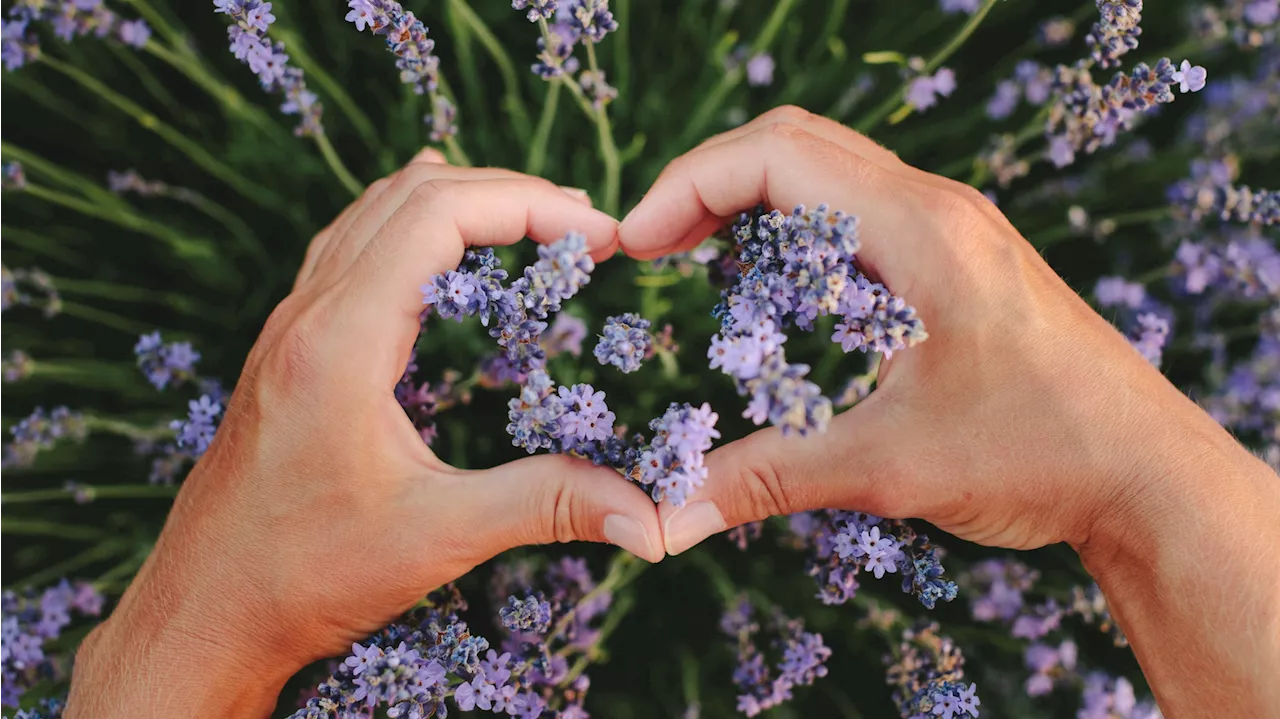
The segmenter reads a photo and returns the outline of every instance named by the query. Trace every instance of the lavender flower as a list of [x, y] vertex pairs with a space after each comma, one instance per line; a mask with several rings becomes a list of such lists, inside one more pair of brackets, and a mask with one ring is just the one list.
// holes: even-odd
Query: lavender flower
[[974, 684], [964, 685], [964, 657], [950, 638], [940, 635], [937, 623], [921, 623], [905, 631], [895, 661], [889, 662], [886, 675], [888, 681], [894, 688], [893, 698], [904, 719], [919, 716], [937, 716], [943, 719], [952, 719], [965, 716], [978, 717], [980, 702]]
[[257, 75], [264, 90], [268, 92], [279, 92], [286, 98], [280, 109], [285, 115], [299, 114], [300, 122], [294, 133], [301, 136], [321, 136], [324, 128], [321, 123], [322, 107], [316, 95], [307, 89], [302, 70], [289, 65], [284, 43], [271, 41], [267, 34], [270, 26], [276, 19], [271, 13], [272, 3], [259, 0], [214, 0], [215, 12], [228, 15], [234, 23], [228, 29], [231, 53]]
[[637, 465], [637, 482], [651, 489], [655, 501], [670, 500], [674, 507], [682, 507], [690, 494], [703, 485], [707, 475], [704, 459], [705, 453], [710, 450], [713, 440], [721, 436], [714, 426], [719, 416], [706, 404], [696, 408], [689, 404], [680, 405], [673, 403], [662, 417], [651, 421], [650, 428], [655, 434], [651, 444], [641, 450]]
[[141, 336], [134, 349], [137, 363], [149, 382], [159, 390], [163, 390], [171, 384], [177, 386], [196, 377], [195, 365], [201, 358], [200, 353], [195, 351], [189, 342], [177, 342], [164, 344], [160, 334], [158, 331]]
[[[13, 19], [11, 11], [11, 19], [0, 21], [0, 59], [4, 63], [6, 71], [13, 71], [38, 58], [40, 51], [38, 38], [35, 32], [29, 27], [30, 21], [26, 19]], [[7, 186], [3, 189], [11, 189]]]
[[1057, 648], [1041, 643], [1030, 644], [1024, 652], [1024, 661], [1027, 668], [1032, 671], [1032, 675], [1026, 680], [1024, 687], [1028, 695], [1033, 697], [1042, 696], [1052, 692], [1056, 683], [1069, 679], [1076, 665], [1078, 652], [1075, 642], [1065, 639]]
[[938, 550], [929, 541], [927, 536], [918, 534], [902, 520], [886, 520], [869, 514], [834, 510], [791, 515], [790, 522], [797, 546], [813, 550], [806, 569], [819, 588], [818, 598], [827, 605], [843, 604], [854, 597], [859, 586], [857, 578], [864, 570], [879, 579], [887, 573], [902, 575], [901, 591], [915, 595], [926, 608], [932, 609], [938, 600], [951, 601], [957, 594], [957, 584], [942, 578], [944, 571], [940, 563]]
[[765, 651], [757, 643], [762, 629], [760, 624], [752, 620], [754, 609], [746, 599], [740, 599], [722, 617], [721, 628], [731, 639], [736, 647], [738, 664], [732, 679], [740, 692], [737, 707], [745, 716], [753, 717], [792, 698], [792, 689], [797, 686], [808, 686], [827, 674], [825, 663], [832, 653], [819, 634], [806, 632], [802, 621], [787, 618], [775, 610], [767, 627], [773, 651], [781, 657], [771, 668], [766, 664]]
[[1124, 307], [1135, 310], [1142, 306], [1146, 299], [1146, 288], [1141, 284], [1127, 281], [1123, 277], [1111, 276], [1099, 278], [1095, 287], [1094, 294], [1099, 305], [1103, 307]]
[[773, 84], [775, 65], [775, 60], [767, 53], [758, 53], [747, 61], [745, 66], [748, 85], [755, 87], [765, 87]]
[[940, 0], [940, 6], [943, 11], [950, 14], [961, 12], [972, 15], [977, 11], [981, 4], [981, 0]]
[[439, 78], [439, 58], [433, 54], [435, 42], [428, 37], [428, 28], [410, 11], [405, 10], [397, 0], [348, 0], [350, 10], [344, 18], [355, 25], [358, 31], [370, 30], [373, 34], [385, 36], [388, 50], [397, 57], [395, 64], [400, 73], [401, 82], [411, 86], [416, 94], [430, 94], [432, 111], [424, 117], [432, 142], [440, 142], [457, 135], [456, 109], [450, 100], [438, 94]]
[[1091, 56], [1094, 62], [1104, 69], [1119, 65], [1119, 58], [1138, 46], [1138, 38], [1141, 33], [1140, 23], [1143, 6], [1142, 0], [1095, 0], [1101, 17], [1086, 36], [1085, 40], [1091, 47]]
[[42, 270], [35, 268], [23, 268], [12, 270], [0, 265], [0, 311], [6, 311], [16, 306], [25, 306], [41, 309], [45, 318], [51, 318], [59, 314], [62, 308], [62, 301], [52, 278]]
[[793, 324], [809, 331], [818, 315], [840, 314], [843, 319], [833, 337], [847, 352], [855, 349], [890, 354], [926, 339], [923, 325], [902, 299], [891, 296], [883, 285], [872, 283], [853, 269], [858, 246], [857, 219], [838, 212], [830, 213], [824, 204], [811, 212], [800, 206], [789, 216], [775, 211], [754, 216], [745, 214], [729, 230], [735, 248], [717, 266], [728, 286], [714, 312], [723, 325], [708, 352], [712, 368], [718, 368], [735, 379], [739, 393], [752, 398], [744, 415], [759, 425], [767, 420], [789, 432], [823, 431], [832, 414], [831, 403], [814, 383], [807, 381], [808, 366], [787, 363], [782, 346], [787, 337], [781, 331]]
[[16, 382], [30, 376], [34, 370], [34, 362], [30, 356], [21, 350], [13, 350], [8, 357], [4, 359], [2, 367], [3, 382]]
[[224, 408], [219, 401], [207, 393], [188, 403], [189, 411], [187, 420], [173, 420], [169, 426], [177, 433], [176, 442], [178, 447], [187, 450], [197, 459], [204, 454], [212, 441]]
[[1137, 315], [1137, 324], [1130, 335], [1130, 342], [1139, 353], [1152, 364], [1158, 367], [1162, 363], [1163, 350], [1169, 336], [1170, 326], [1169, 320], [1151, 312], [1147, 312]]
[[917, 110], [924, 110], [936, 105], [939, 97], [948, 97], [956, 89], [955, 72], [948, 68], [941, 68], [932, 76], [922, 75], [915, 78], [907, 85], [905, 100]]
[[578, 317], [565, 313], [560, 313], [547, 331], [541, 338], [542, 347], [548, 358], [567, 353], [576, 357], [582, 354], [582, 343], [586, 336], [588, 331], [586, 323]]
[[556, 12], [558, 5], [558, 0], [512, 0], [512, 8], [518, 10], [523, 10], [527, 8], [526, 16], [530, 22], [537, 22], [541, 19], [544, 20], [550, 20]]
[[83, 415], [71, 411], [63, 405], [47, 413], [43, 407], [37, 407], [34, 412], [11, 427], [12, 442], [4, 446], [0, 466], [7, 468], [22, 468], [31, 466], [39, 452], [53, 448], [63, 438], [82, 443], [88, 434], [88, 425]]
[[[6, 590], [0, 600], [3, 617], [0, 621], [0, 659], [3, 687], [0, 691], [0, 705], [18, 707], [20, 696], [40, 682], [65, 680], [67, 676], [66, 664], [58, 657], [52, 656], [53, 649], [48, 647], [49, 643], [59, 638], [66, 627], [73, 622], [73, 614], [96, 617], [101, 614], [104, 598], [91, 584], [84, 582], [71, 583], [65, 580], [38, 593], [30, 588], [21, 593]], [[61, 706], [45, 704], [46, 714], [32, 714], [32, 716], [58, 716]]]
[[0, 189], [7, 190], [21, 190], [25, 188], [27, 183], [24, 169], [20, 162], [6, 162], [0, 169]]
[[1119, 132], [1131, 129], [1141, 113], [1174, 100], [1173, 86], [1176, 82], [1188, 92], [1203, 88], [1203, 69], [1176, 69], [1168, 58], [1161, 58], [1153, 69], [1144, 63], [1137, 64], [1129, 74], [1119, 73], [1105, 86], [1096, 86], [1086, 64], [1078, 62], [1074, 67], [1058, 66], [1054, 83], [1055, 99], [1045, 131], [1049, 141], [1049, 157], [1058, 168], [1073, 163], [1077, 152], [1094, 153], [1098, 148], [1113, 145]]
[[613, 365], [625, 374], [638, 370], [649, 352], [653, 340], [648, 330], [652, 324], [635, 313], [626, 313], [622, 315], [608, 317], [593, 353], [601, 365]]
[[1081, 719], [1159, 719], [1162, 715], [1154, 703], [1137, 701], [1132, 685], [1123, 677], [1112, 678], [1104, 674], [1095, 672], [1085, 678], [1082, 696], [1082, 706], [1077, 716]]

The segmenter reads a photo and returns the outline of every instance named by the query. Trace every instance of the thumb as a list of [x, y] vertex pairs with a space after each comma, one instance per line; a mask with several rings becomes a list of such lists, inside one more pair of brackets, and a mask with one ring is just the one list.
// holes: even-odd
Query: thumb
[[801, 437], [794, 434], [785, 437], [779, 428], [766, 428], [718, 449], [707, 456], [708, 479], [683, 508], [676, 508], [664, 502], [659, 509], [666, 551], [673, 556], [689, 549], [713, 534], [753, 521], [815, 509], [828, 508], [864, 511], [882, 516], [906, 516], [912, 493], [905, 479], [903, 448], [910, 447], [889, 414], [874, 406], [873, 395], [855, 407], [835, 417], [825, 433]]
[[477, 516], [471, 518], [470, 526], [480, 528], [478, 540], [487, 557], [518, 546], [576, 541], [604, 542], [616, 545], [649, 562], [658, 562], [664, 555], [656, 505], [645, 492], [610, 468], [593, 466], [590, 462], [561, 455], [542, 455], [519, 460], [488, 470], [468, 474], [466, 481], [472, 485], [467, 492], [476, 499], [468, 503]]

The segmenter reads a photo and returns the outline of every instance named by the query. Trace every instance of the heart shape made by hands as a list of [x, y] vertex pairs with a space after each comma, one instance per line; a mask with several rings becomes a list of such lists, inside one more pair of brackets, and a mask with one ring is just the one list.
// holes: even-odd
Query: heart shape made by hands
[[[928, 337], [913, 307], [861, 273], [854, 264], [859, 247], [857, 218], [821, 205], [811, 211], [800, 205], [789, 216], [777, 210], [742, 214], [724, 235], [731, 248], [722, 254], [703, 252], [714, 280], [723, 287], [722, 300], [712, 311], [722, 324], [708, 351], [710, 366], [734, 378], [740, 396], [751, 397], [744, 416], [761, 426], [766, 420], [787, 432], [823, 432], [832, 416], [832, 401], [807, 377], [809, 366], [787, 362], [783, 347], [789, 327], [812, 332], [817, 316], [833, 314], [841, 316], [832, 339], [846, 351], [877, 352], [887, 357]], [[509, 402], [508, 434], [531, 454], [540, 449], [581, 457], [614, 468], [646, 489], [657, 503], [666, 499], [678, 508], [707, 478], [704, 456], [720, 433], [714, 427], [719, 416], [708, 405], [674, 404], [651, 424], [652, 438], [614, 433], [614, 414], [592, 385], [557, 386], [547, 371], [544, 337], [550, 320], [589, 280], [594, 267], [581, 234], [571, 232], [559, 241], [538, 247], [538, 260], [512, 282], [491, 248], [468, 249], [458, 268], [436, 276], [422, 286], [423, 304], [444, 319], [478, 316], [500, 348], [489, 373], [515, 381], [521, 392]], [[634, 372], [655, 348], [649, 322], [633, 313], [608, 318], [594, 352], [599, 363]], [[407, 407], [414, 403], [412, 382], [397, 394]]]

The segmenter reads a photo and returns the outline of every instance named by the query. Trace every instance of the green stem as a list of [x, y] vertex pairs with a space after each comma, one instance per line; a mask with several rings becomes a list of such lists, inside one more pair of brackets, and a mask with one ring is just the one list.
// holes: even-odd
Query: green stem
[[540, 176], [545, 165], [548, 143], [558, 112], [558, 106], [562, 83], [558, 81], [552, 81], [548, 86], [538, 124], [530, 146], [525, 169], [526, 174]]
[[488, 52], [498, 67], [504, 89], [503, 108], [508, 115], [519, 141], [524, 144], [529, 141], [527, 130], [530, 118], [526, 107], [520, 95], [518, 78], [513, 61], [503, 45], [465, 0], [450, 0], [450, 8], [454, 10]]
[[78, 525], [69, 525], [44, 520], [11, 518], [7, 516], [0, 524], [0, 533], [30, 536], [45, 536], [71, 540], [88, 541], [99, 541], [107, 538], [107, 534], [96, 528]]
[[351, 174], [335, 151], [327, 136], [323, 132], [314, 136], [315, 143], [320, 150], [326, 162], [336, 177], [342, 184], [354, 197], [358, 197], [364, 190], [364, 186]]
[[[117, 57], [137, 78], [150, 95], [159, 102], [171, 113], [175, 115], [181, 114], [183, 109], [164, 85], [139, 58], [134, 49], [112, 44], [111, 49]], [[187, 120], [192, 119], [188, 113]]]
[[168, 306], [181, 313], [192, 316], [207, 317], [214, 314], [214, 310], [186, 295], [159, 291], [145, 288], [100, 281], [76, 279], [64, 277], [52, 277], [54, 284], [63, 295], [78, 295], [103, 298], [128, 303], [140, 303], [151, 302]]
[[196, 57], [195, 53], [190, 47], [190, 40], [186, 34], [180, 31], [170, 23], [166, 17], [145, 0], [122, 0], [127, 4], [132, 5], [154, 30], [158, 35], [167, 39], [173, 46], [181, 49], [186, 54]]
[[10, 586], [21, 588], [32, 587], [38, 588], [49, 584], [97, 562], [124, 553], [130, 546], [126, 543], [115, 541], [108, 541], [96, 545], [77, 554], [66, 560], [45, 568], [14, 583]]
[[[723, 74], [718, 82], [691, 113], [690, 118], [678, 140], [679, 149], [683, 150], [699, 138], [730, 92], [741, 82], [745, 75], [743, 68], [736, 68]], [[769, 49], [796, 0], [779, 0], [751, 46], [753, 54], [762, 53]]]
[[155, 330], [153, 325], [137, 322], [122, 316], [93, 307], [63, 300], [60, 309], [61, 314], [92, 322], [133, 335], [140, 335]]
[[75, 489], [53, 489], [0, 493], [0, 504], [21, 504], [68, 500], [80, 496], [87, 496], [89, 501], [101, 499], [170, 498], [175, 496], [180, 487], [164, 485], [103, 485], [99, 486], [81, 485]]
[[22, 228], [4, 226], [0, 230], [0, 234], [5, 242], [13, 242], [29, 252], [47, 257], [63, 263], [70, 267], [85, 270], [93, 267], [93, 261], [82, 254], [71, 250], [52, 238], [34, 233]]
[[121, 420], [91, 415], [85, 416], [85, 422], [89, 430], [117, 435], [136, 441], [150, 441], [171, 438], [174, 431], [163, 425], [149, 427], [143, 427]]
[[[618, 150], [612, 134], [612, 130], [605, 105], [601, 103], [593, 107], [601, 155], [605, 170], [603, 211], [607, 214], [616, 216], [619, 210], [621, 166]], [[595, 43], [589, 40], [585, 42], [589, 67], [592, 73], [600, 73], [595, 50]]]
[[567, 612], [554, 626], [548, 636], [556, 636], [563, 635], [576, 614], [577, 607], [582, 606], [607, 592], [614, 592], [633, 581], [650, 566], [625, 551], [617, 551], [611, 560], [609, 569], [604, 579], [594, 588], [580, 599], [575, 607]]
[[333, 78], [305, 49], [300, 35], [289, 29], [281, 28], [277, 25], [272, 30], [278, 39], [284, 42], [290, 55], [305, 72], [308, 81], [314, 81], [315, 86], [342, 111], [360, 136], [369, 153], [376, 156], [381, 149], [377, 132], [372, 122], [342, 85]]
[[94, 218], [149, 236], [166, 244], [182, 259], [195, 263], [209, 263], [216, 259], [216, 254], [209, 243], [183, 237], [173, 229], [129, 212], [122, 212], [113, 207], [105, 207], [38, 185], [28, 184], [23, 191], [32, 196]]
[[152, 40], [144, 47], [145, 51], [177, 70], [219, 102], [227, 113], [245, 120], [268, 135], [278, 140], [287, 140], [289, 134], [265, 112], [258, 106], [250, 103], [233, 87], [220, 80], [208, 72], [200, 58], [193, 58], [187, 55], [173, 50]]
[[[1100, 218], [1091, 224], [1096, 225], [1103, 222], [1112, 223], [1117, 229], [1122, 227], [1147, 224], [1168, 218], [1173, 210], [1169, 206], [1159, 207], [1122, 213], [1104, 218]], [[1035, 249], [1041, 250], [1076, 236], [1083, 236], [1087, 234], [1073, 228], [1068, 225], [1064, 225], [1033, 236], [1029, 241]]]
[[0, 153], [21, 163], [29, 175], [41, 175], [56, 183], [78, 191], [97, 204], [112, 205], [123, 207], [128, 206], [119, 196], [102, 187], [99, 183], [77, 173], [64, 169], [34, 153], [6, 142], [0, 141]]
[[136, 120], [140, 126], [156, 134], [188, 157], [194, 162], [254, 203], [269, 209], [282, 206], [282, 200], [275, 192], [244, 177], [212, 155], [200, 145], [157, 118], [132, 101], [116, 92], [89, 75], [72, 66], [57, 60], [46, 54], [39, 57], [42, 63], [67, 77]]
[[[983, 4], [948, 42], [926, 62], [923, 74], [931, 74], [956, 52], [970, 37], [992, 9], [998, 0], [985, 0]], [[888, 115], [903, 113], [902, 108], [911, 108], [909, 104], [904, 102], [907, 86], [905, 81], [898, 89], [857, 123], [854, 128], [864, 134], [870, 134]]]

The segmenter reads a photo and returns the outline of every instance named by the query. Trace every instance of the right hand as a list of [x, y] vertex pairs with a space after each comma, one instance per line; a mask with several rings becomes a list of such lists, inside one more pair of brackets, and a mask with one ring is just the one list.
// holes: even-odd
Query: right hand
[[678, 554], [718, 531], [770, 516], [826, 507], [862, 510], [885, 517], [920, 517], [953, 534], [983, 544], [1027, 550], [1063, 540], [1084, 548], [1100, 532], [1158, 510], [1169, 479], [1184, 467], [1241, 467], [1253, 478], [1268, 472], [1207, 415], [1173, 386], [1051, 269], [991, 202], [969, 186], [912, 168], [861, 134], [797, 108], [780, 108], [707, 142], [671, 163], [618, 230], [623, 250], [646, 260], [689, 249], [737, 213], [761, 204], [788, 212], [798, 204], [828, 206], [861, 217], [863, 269], [916, 307], [931, 337], [880, 365], [878, 388], [869, 398], [834, 419], [827, 433], [802, 439], [768, 428], [710, 454], [708, 482], [683, 509], [661, 506], [667, 552]]

